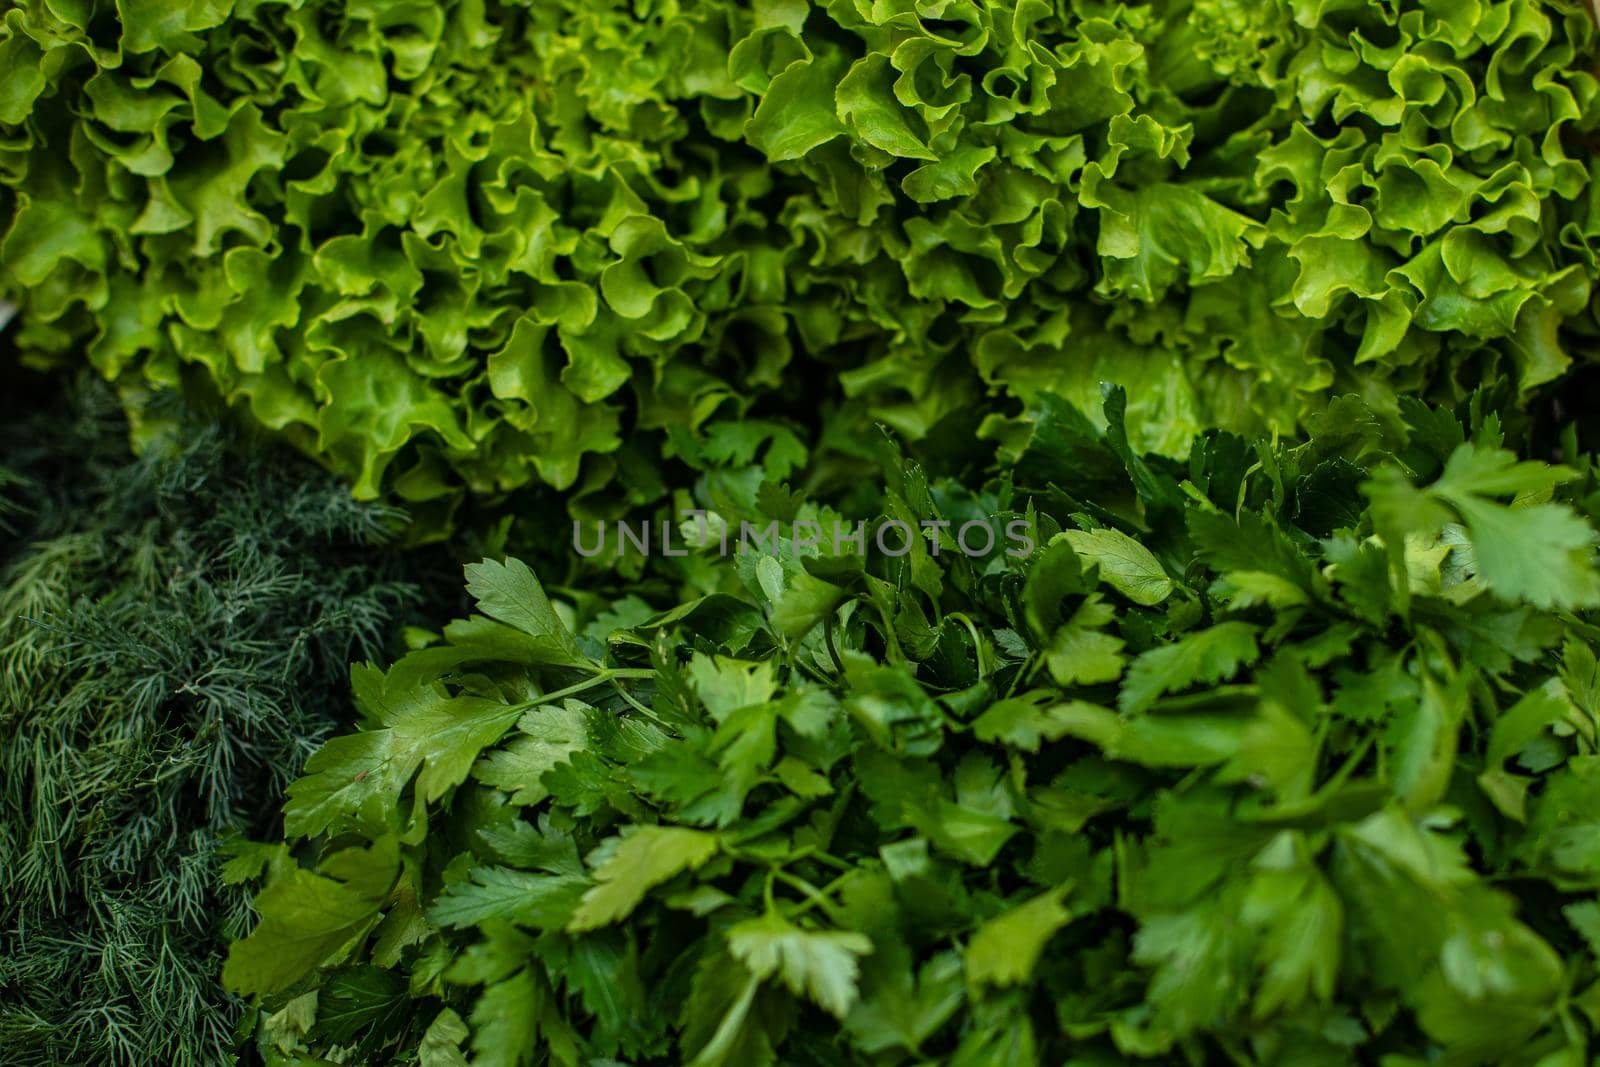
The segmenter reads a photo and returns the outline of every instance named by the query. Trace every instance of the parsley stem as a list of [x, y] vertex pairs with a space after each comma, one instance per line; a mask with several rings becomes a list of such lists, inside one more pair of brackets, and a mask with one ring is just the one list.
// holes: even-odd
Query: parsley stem
[[991, 666], [987, 661], [984, 642], [977, 627], [970, 617], [965, 612], [952, 612], [945, 618], [958, 620], [969, 633], [973, 648], [974, 657], [980, 681], [986, 678], [991, 670]]
[[833, 633], [835, 621], [836, 611], [828, 614], [824, 620], [824, 638], [826, 647], [837, 673], [841, 675], [845, 673], [841, 658], [837, 650]]
[[832, 685], [834, 680], [827, 676], [817, 667], [797, 657], [790, 657], [789, 662], [797, 672], [814, 681], [824, 686]]
[[[820, 890], [805, 880], [790, 874], [782, 868], [773, 868], [770, 876], [784, 882], [805, 895], [808, 899], [791, 910], [786, 917], [792, 919], [804, 913], [814, 906], [819, 907], [829, 915], [830, 919], [835, 919], [835, 905], [827, 898], [826, 893], [843, 880], [850, 877], [855, 871], [848, 872], [832, 882], [826, 890]], [[769, 889], [772, 882], [769, 878]]]
[[658, 725], [666, 729], [666, 724], [661, 721], [652, 711], [629, 693], [620, 683], [617, 679], [613, 678], [609, 680], [617, 693], [621, 698], [639, 713]]
[[844, 871], [848, 871], [856, 869], [851, 863], [834, 856], [830, 853], [819, 850], [806, 852], [807, 858]]
[[1031, 679], [1030, 665], [1034, 663], [1034, 654], [1030, 651], [1027, 657], [1017, 664], [1003, 695], [1003, 699], [1009, 699], [1014, 693], [1026, 674]]
[[611, 683], [619, 679], [642, 679], [654, 677], [656, 672], [651, 669], [630, 669], [610, 668], [603, 669], [590, 678], [555, 691], [543, 694], [531, 700], [518, 705], [518, 709], [528, 709], [557, 701], [598, 686]]

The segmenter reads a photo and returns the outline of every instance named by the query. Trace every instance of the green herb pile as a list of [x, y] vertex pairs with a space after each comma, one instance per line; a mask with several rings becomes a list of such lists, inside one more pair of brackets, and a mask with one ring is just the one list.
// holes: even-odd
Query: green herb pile
[[888, 424], [913, 439], [964, 419], [975, 397], [1028, 399], [1049, 390], [1094, 411], [1101, 379], [1126, 385], [1133, 442], [1178, 457], [1204, 427], [1291, 430], [1332, 395], [1355, 391], [1391, 414], [1401, 394], [1455, 401], [1487, 373], [1511, 374], [1524, 390], [1553, 380], [1600, 330], [1589, 305], [1600, 227], [1592, 177], [1600, 118], [1592, 16], [1579, 0], [1194, 0], [1129, 5], [1088, 0], [757, 0], [548, 0], [514, 3], [238, 2], [176, 5], [29, 0], [0, 19], [0, 264], [26, 315], [21, 333], [32, 360], [81, 359], [128, 383], [172, 384], [193, 370], [266, 425], [287, 430], [371, 497], [386, 488], [412, 502], [436, 534], [461, 487], [485, 494], [538, 482], [602, 512], [659, 498], [674, 440], [760, 410], [847, 409], [846, 425]]
[[0, 1067], [1122, 1067], [1585, 1067], [1600, 1062], [1600, 118], [1600, 5], [1577, 0], [16, 0], [0, 4], [0, 661]]
[[[1128, 450], [1114, 392], [1106, 437], [1060, 402], [1034, 412], [1033, 435], [990, 482], [964, 488], [906, 464], [885, 487], [889, 515], [1024, 517], [1040, 539], [1027, 558], [966, 558], [950, 535], [898, 558], [777, 549], [722, 557], [714, 539], [681, 564], [691, 595], [656, 605], [634, 595], [552, 601], [519, 561], [467, 567], [478, 612], [386, 669], [362, 665], [353, 676], [365, 727], [324, 746], [288, 790], [284, 827], [306, 865], [277, 846], [252, 853], [270, 871], [257, 930], [230, 950], [227, 983], [265, 998], [264, 1045], [284, 1062], [551, 1064], [1113, 1064], [1127, 1062], [1291, 1064], [1585, 1064], [1600, 1015], [1600, 866], [1594, 810], [1600, 799], [1599, 573], [1592, 564], [1597, 473], [1587, 456], [1556, 467], [1508, 452], [1499, 416], [1406, 404], [1404, 425], [1388, 427], [1355, 397], [1337, 398], [1304, 442], [1267, 444], [1212, 432], [1180, 463]], [[835, 520], [828, 509], [787, 496], [751, 519]]]
[[418, 596], [382, 545], [396, 533], [395, 513], [351, 500], [347, 488], [277, 451], [264, 451], [194, 415], [173, 414], [185, 436], [155, 443], [137, 460], [127, 454], [127, 430], [114, 397], [101, 387], [81, 389], [72, 402], [9, 421], [0, 435], [0, 494], [5, 551], [0, 572], [0, 945], [0, 1062], [11, 1065], [216, 1065], [233, 1049], [240, 1005], [220, 990], [215, 976], [227, 937], [242, 935], [250, 920], [247, 895], [221, 884], [219, 868], [228, 835], [267, 831], [274, 798], [333, 727], [345, 723], [347, 660], [381, 654], [395, 622]]

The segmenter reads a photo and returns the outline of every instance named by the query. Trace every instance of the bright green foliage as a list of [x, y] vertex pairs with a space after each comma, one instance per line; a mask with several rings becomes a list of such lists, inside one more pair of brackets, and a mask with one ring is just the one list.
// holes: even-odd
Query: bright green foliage
[[[133, 2], [30, 0], [0, 17], [0, 291], [22, 302], [21, 348], [37, 361], [80, 357], [125, 382], [173, 383], [192, 366], [229, 400], [322, 456], [367, 498], [386, 490], [422, 509], [421, 532], [440, 532], [462, 487], [488, 494], [536, 483], [567, 491], [569, 507], [601, 513], [663, 496], [663, 455], [702, 465], [761, 449], [799, 463], [809, 443], [782, 422], [742, 417], [844, 408], [840, 426], [886, 423], [908, 438], [961, 431], [984, 395], [1029, 401], [1049, 390], [1097, 413], [1100, 380], [1129, 389], [1128, 430], [1137, 449], [1181, 457], [1203, 427], [1293, 430], [1332, 393], [1358, 392], [1388, 414], [1404, 394], [1455, 400], [1495, 366], [1529, 389], [1561, 375], [1574, 343], [1600, 334], [1589, 304], [1600, 239], [1594, 148], [1600, 113], [1593, 18], [1580, 0], [1191, 0], [1152, 4], [1025, 0], [650, 0]], [[1541, 530], [1544, 543], [1569, 543], [1570, 528]]]
[[[347, 488], [303, 463], [195, 416], [167, 412], [183, 436], [155, 442], [134, 461], [116, 397], [101, 385], [83, 391], [74, 402], [0, 417], [0, 521], [5, 551], [0, 566], [0, 1061], [10, 1067], [97, 1065], [212, 1067], [229, 1060], [242, 1005], [217, 986], [222, 945], [252, 922], [247, 893], [221, 884], [231, 834], [267, 832], [283, 788], [332, 727], [345, 724], [347, 658], [381, 651], [399, 612], [416, 600], [417, 586], [396, 579], [394, 554], [378, 547], [394, 535], [400, 516], [350, 499]], [[233, 854], [236, 877], [258, 870], [267, 857], [249, 850]]]
[[[290, 826], [298, 863], [268, 873], [258, 929], [231, 949], [226, 981], [265, 1005], [257, 1042], [269, 1061], [457, 1064], [980, 1065], [1246, 1064], [1267, 1067], [1586, 1064], [1600, 1047], [1600, 856], [1594, 846], [1600, 797], [1600, 590], [1594, 585], [1597, 469], [1566, 440], [1564, 468], [1539, 463], [1476, 401], [1455, 414], [1408, 402], [1394, 421], [1345, 396], [1305, 439], [1255, 443], [1211, 431], [1182, 463], [1128, 449], [1120, 392], [1107, 391], [1104, 434], [1060, 398], [1045, 397], [1008, 433], [995, 477], [965, 485], [888, 456], [881, 514], [1031, 522], [1031, 552], [966, 557], [945, 530], [901, 556], [778, 545], [723, 557], [715, 540], [654, 572], [675, 581], [552, 600], [524, 566], [487, 562], [468, 569], [480, 612], [385, 669], [360, 667], [357, 689], [370, 725], [325, 746], [290, 792], [291, 817], [314, 795], [316, 819]], [[722, 521], [834, 520], [838, 513], [771, 485], [722, 502]], [[416, 715], [441, 725], [424, 754], [389, 755]], [[801, 144], [827, 130], [791, 121], [775, 145]]]

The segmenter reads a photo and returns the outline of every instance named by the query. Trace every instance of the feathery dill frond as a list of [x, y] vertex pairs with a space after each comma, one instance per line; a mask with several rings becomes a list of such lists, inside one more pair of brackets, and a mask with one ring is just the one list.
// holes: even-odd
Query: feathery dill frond
[[417, 603], [417, 588], [401, 580], [389, 545], [404, 516], [353, 499], [346, 487], [305, 462], [220, 424], [174, 408], [162, 413], [174, 428], [133, 459], [117, 401], [104, 386], [86, 383], [63, 409], [0, 422], [0, 611], [0, 886], [0, 1062], [9, 1067], [109, 1064], [211, 1067], [230, 1060], [239, 1007], [216, 983], [222, 945], [251, 921], [245, 893], [220, 883], [217, 843], [224, 833], [266, 831], [284, 787], [348, 708], [348, 662], [382, 657], [397, 620]]

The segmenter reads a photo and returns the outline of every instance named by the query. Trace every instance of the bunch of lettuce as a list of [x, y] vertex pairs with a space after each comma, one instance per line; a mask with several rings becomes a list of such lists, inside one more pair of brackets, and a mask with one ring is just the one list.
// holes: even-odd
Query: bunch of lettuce
[[352, 501], [347, 487], [302, 460], [192, 413], [164, 412], [182, 435], [154, 440], [138, 460], [128, 454], [127, 426], [112, 391], [92, 382], [68, 402], [9, 396], [0, 423], [0, 945], [0, 1061], [10, 1067], [212, 1067], [231, 1060], [243, 1005], [217, 982], [225, 942], [246, 932], [253, 918], [246, 894], [221, 882], [229, 836], [269, 832], [282, 790], [329, 732], [346, 725], [348, 659], [382, 654], [401, 616], [417, 602], [429, 559], [413, 555], [404, 568], [388, 548], [403, 519], [387, 508]]
[[[632, 592], [549, 595], [526, 565], [486, 561], [466, 569], [477, 611], [385, 669], [368, 663], [353, 672], [364, 728], [326, 743], [287, 792], [284, 843], [245, 850], [235, 873], [265, 872], [260, 926], [231, 948], [224, 979], [263, 1004], [257, 1044], [268, 1062], [452, 1065], [1039, 1065], [1188, 1064], [1560, 1067], [1589, 1063], [1600, 1027], [1600, 830], [1600, 570], [1594, 562], [1600, 472], [1566, 434], [1563, 467], [1517, 457], [1534, 446], [1480, 397], [1455, 413], [1408, 400], [1395, 421], [1343, 396], [1296, 442], [1206, 432], [1181, 462], [1129, 447], [1120, 392], [1108, 391], [1103, 433], [1064, 399], [1042, 395], [988, 480], [952, 481], [909, 463], [888, 464], [878, 521], [943, 520], [901, 554], [808, 548], [790, 523], [856, 520], [770, 483], [720, 522], [780, 522], [778, 543], [724, 555], [710, 524], [675, 566], [681, 591], [655, 604]], [[970, 522], [1024, 523], [1033, 546], [969, 556], [959, 530]]]
[[1591, 305], [1597, 242], [1595, 27], [1580, 0], [1181, 0], [1159, 3], [932, 0], [637, 0], [409, 3], [237, 0], [160, 6], [127, 0], [28, 0], [0, 16], [0, 293], [21, 303], [21, 347], [36, 362], [88, 359], [135, 401], [149, 382], [214, 390], [322, 458], [368, 498], [387, 492], [417, 508], [425, 531], [442, 532], [463, 489], [488, 495], [535, 483], [564, 491], [568, 507], [599, 514], [659, 499], [673, 478], [662, 466], [746, 415], [837, 416], [842, 440], [879, 421], [911, 438], [960, 431], [975, 410], [1053, 392], [1092, 410], [1103, 378], [1129, 387], [1128, 433], [1138, 447], [1181, 456], [1202, 427], [1290, 431], [1337, 393], [1358, 392], [1390, 414], [1403, 394], [1453, 401], [1492, 372], [1508, 372], [1524, 391], [1553, 380], [1599, 332]]

